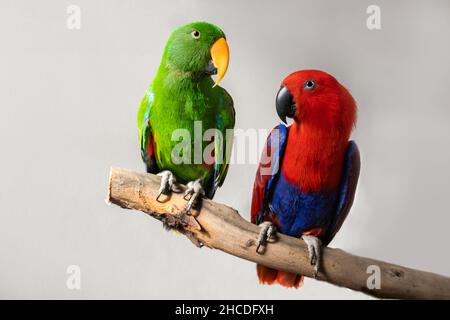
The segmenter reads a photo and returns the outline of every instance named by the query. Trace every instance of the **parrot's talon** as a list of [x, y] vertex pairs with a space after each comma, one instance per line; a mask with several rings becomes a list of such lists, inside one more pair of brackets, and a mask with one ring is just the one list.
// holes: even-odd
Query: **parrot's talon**
[[183, 217], [187, 214], [187, 215], [191, 215], [190, 210], [198, 203], [199, 197], [206, 195], [205, 194], [205, 192], [202, 186], [202, 179], [198, 179], [194, 181], [190, 181], [187, 185], [187, 188], [184, 194], [183, 199], [187, 201], [187, 203], [182, 213]]
[[161, 177], [161, 182], [157, 197], [156, 196], [156, 201], [160, 202], [159, 199], [160, 198], [162, 194], [169, 194], [171, 191], [178, 192], [179, 188], [176, 184], [176, 179], [174, 175], [170, 171], [166, 170], [159, 172], [157, 175]]
[[307, 246], [310, 260], [310, 264], [314, 267], [313, 276], [313, 278], [316, 278], [318, 274], [321, 260], [321, 247], [322, 243], [320, 239], [314, 236], [308, 235], [303, 235], [302, 238], [305, 242]]
[[276, 228], [272, 222], [266, 221], [258, 225], [259, 226], [261, 227], [260, 234], [259, 232], [257, 243], [256, 252], [261, 254], [265, 252], [260, 252], [259, 250], [261, 246], [265, 246], [269, 240], [275, 236], [276, 232]]

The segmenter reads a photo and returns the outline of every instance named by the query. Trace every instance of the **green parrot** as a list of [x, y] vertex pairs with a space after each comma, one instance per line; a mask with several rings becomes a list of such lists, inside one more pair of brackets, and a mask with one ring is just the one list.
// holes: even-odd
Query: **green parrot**
[[[215, 25], [205, 22], [192, 22], [178, 28], [169, 36], [157, 73], [142, 100], [139, 109], [137, 119], [140, 138], [141, 155], [149, 173], [158, 173], [162, 178], [157, 200], [160, 196], [177, 190], [176, 182], [188, 184], [185, 194], [186, 207], [184, 212], [188, 212], [202, 195], [212, 199], [217, 188], [223, 184], [227, 171], [231, 152], [232, 132], [235, 122], [235, 112], [232, 99], [226, 90], [218, 85], [227, 71], [229, 60], [229, 48], [223, 31]], [[215, 74], [217, 75], [215, 83], [210, 76]]]

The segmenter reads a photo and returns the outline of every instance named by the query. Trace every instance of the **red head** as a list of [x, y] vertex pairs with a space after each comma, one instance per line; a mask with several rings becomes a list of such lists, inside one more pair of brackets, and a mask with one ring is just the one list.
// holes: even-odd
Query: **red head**
[[337, 133], [348, 138], [356, 120], [356, 105], [354, 100], [350, 93], [332, 76], [322, 71], [316, 70], [303, 70], [292, 73], [283, 80], [282, 86], [277, 95], [276, 104], [278, 114], [285, 123], [286, 117], [291, 117], [296, 122], [309, 129], [323, 133], [330, 132]]

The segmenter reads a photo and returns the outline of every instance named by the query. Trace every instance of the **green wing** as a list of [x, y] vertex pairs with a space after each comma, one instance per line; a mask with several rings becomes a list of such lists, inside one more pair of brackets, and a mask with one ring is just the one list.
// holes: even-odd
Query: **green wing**
[[150, 113], [153, 103], [154, 99], [154, 95], [151, 86], [146, 92], [142, 100], [138, 111], [137, 120], [139, 132], [140, 142], [141, 156], [147, 168], [147, 172], [152, 173], [156, 173], [160, 171], [156, 163], [153, 137], [152, 130], [150, 122]]
[[217, 188], [223, 184], [227, 174], [231, 157], [234, 136], [232, 130], [235, 124], [235, 111], [233, 105], [233, 101], [230, 95], [223, 89], [223, 100], [222, 100], [224, 108], [218, 114], [216, 120], [217, 128], [221, 131], [223, 140], [217, 139], [214, 140], [215, 146], [214, 145], [215, 153], [215, 164], [212, 185], [209, 191], [208, 197], [212, 198]]

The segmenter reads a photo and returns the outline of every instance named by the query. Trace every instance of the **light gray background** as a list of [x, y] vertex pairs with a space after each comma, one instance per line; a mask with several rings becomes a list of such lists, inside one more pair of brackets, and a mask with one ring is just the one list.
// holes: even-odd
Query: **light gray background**
[[[110, 165], [142, 170], [135, 119], [138, 105], [158, 66], [165, 41], [175, 27], [188, 21], [205, 20], [218, 24], [226, 32], [231, 52], [231, 64], [222, 85], [234, 96], [238, 128], [271, 128], [279, 122], [274, 107], [274, 97], [282, 78], [292, 71], [303, 68], [320, 68], [334, 75], [351, 90], [359, 105], [359, 120], [354, 136], [362, 151], [362, 173], [355, 203], [345, 224], [331, 245], [358, 254], [450, 276], [448, 249], [450, 163], [450, 89], [450, 3], [446, 1], [172, 1], [36, 1], [0, 0], [0, 17], [0, 298], [248, 298], [252, 299], [367, 298], [362, 294], [308, 279], [300, 290], [258, 285], [253, 264], [216, 251], [195, 248], [184, 238], [163, 230], [160, 223], [142, 214], [106, 206], [104, 201]], [[248, 219], [255, 165], [234, 165], [230, 169], [226, 183], [217, 193], [216, 200], [234, 206]], [[66, 7], [71, 4], [80, 5], [82, 12], [82, 30], [72, 32], [66, 28]], [[382, 31], [369, 31], [366, 27], [366, 7], [377, 3], [382, 9]], [[66, 267], [72, 264], [80, 265], [82, 273], [82, 287], [79, 292], [66, 289]]]

